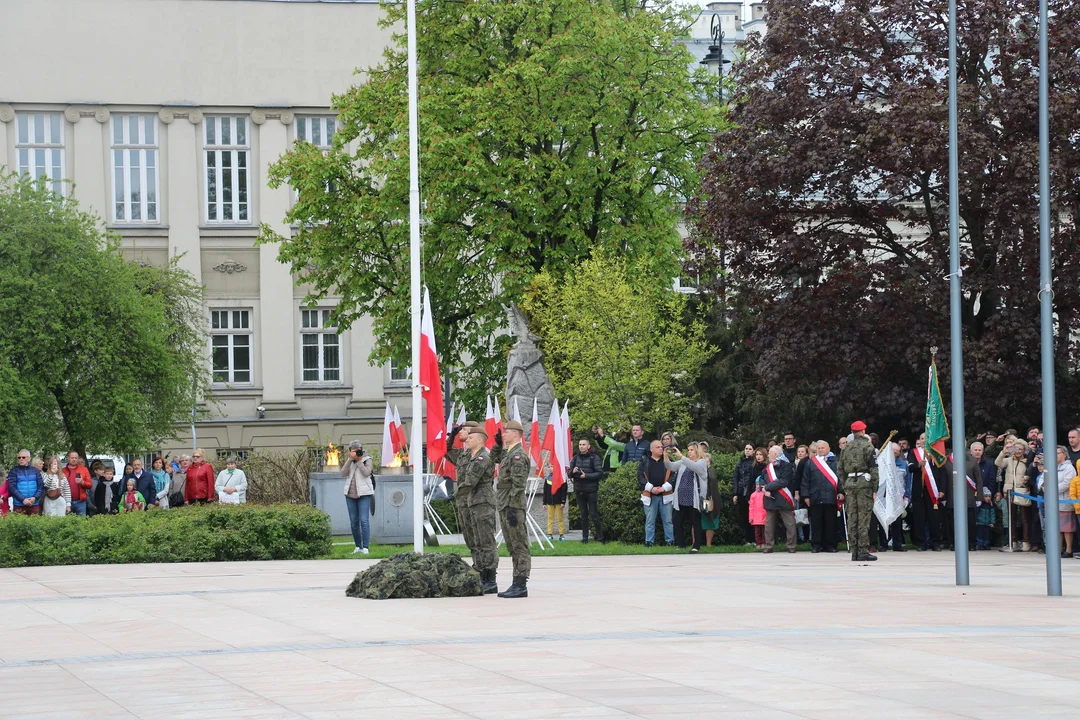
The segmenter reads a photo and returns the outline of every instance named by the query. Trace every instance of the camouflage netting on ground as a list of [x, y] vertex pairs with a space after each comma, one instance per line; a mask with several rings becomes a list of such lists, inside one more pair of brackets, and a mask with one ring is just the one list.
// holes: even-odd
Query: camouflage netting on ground
[[480, 575], [457, 554], [430, 553], [422, 555], [410, 552], [396, 554], [357, 574], [346, 590], [346, 596], [370, 599], [457, 597], [478, 596], [482, 594]]

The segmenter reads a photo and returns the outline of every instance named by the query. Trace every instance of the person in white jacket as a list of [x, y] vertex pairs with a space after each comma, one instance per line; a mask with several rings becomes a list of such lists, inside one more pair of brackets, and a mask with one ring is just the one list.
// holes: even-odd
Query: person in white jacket
[[371, 457], [365, 454], [362, 444], [358, 441], [353, 441], [349, 447], [349, 456], [339, 472], [345, 479], [343, 491], [350, 518], [351, 530], [355, 546], [353, 553], [369, 554], [370, 517], [374, 512], [374, 498], [375, 484]]
[[236, 456], [230, 456], [226, 462], [226, 468], [218, 473], [215, 484], [215, 489], [218, 495], [219, 501], [228, 504], [244, 504], [246, 501], [247, 479], [244, 471], [237, 468], [237, 460]]
[[674, 517], [673, 524], [676, 531], [676, 539], [681, 541], [683, 518], [690, 519], [692, 538], [691, 554], [700, 551], [704, 533], [701, 522], [701, 510], [708, 491], [708, 464], [702, 453], [698, 443], [690, 443], [687, 447], [687, 455], [683, 456], [677, 447], [669, 448], [665, 457], [665, 465], [676, 478], [674, 485]]

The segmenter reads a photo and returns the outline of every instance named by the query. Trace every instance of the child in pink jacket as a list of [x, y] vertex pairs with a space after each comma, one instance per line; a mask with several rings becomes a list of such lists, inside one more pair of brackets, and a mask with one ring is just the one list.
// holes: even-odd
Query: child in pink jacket
[[753, 526], [757, 548], [760, 549], [764, 546], [765, 541], [764, 528], [766, 520], [766, 512], [763, 506], [764, 494], [763, 496], [764, 480], [760, 477], [757, 479], [755, 492], [751, 496], [749, 500], [748, 511], [750, 524]]

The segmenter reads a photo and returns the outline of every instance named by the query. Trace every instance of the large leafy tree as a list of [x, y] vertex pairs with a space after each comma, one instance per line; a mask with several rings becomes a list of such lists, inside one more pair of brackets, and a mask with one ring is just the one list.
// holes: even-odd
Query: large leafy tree
[[627, 430], [636, 422], [650, 429], [687, 429], [697, 396], [696, 382], [703, 366], [714, 350], [705, 340], [704, 322], [687, 312], [687, 296], [643, 281], [648, 262], [613, 258], [598, 250], [561, 282], [548, 272], [534, 277], [525, 306], [540, 337], [558, 398], [568, 399], [573, 427], [586, 428], [596, 425]]
[[102, 234], [100, 218], [80, 210], [74, 198], [58, 199], [48, 188], [13, 175], [0, 175], [0, 350], [0, 456], [10, 459], [20, 446], [49, 451], [64, 449], [131, 452], [143, 451], [174, 435], [178, 421], [191, 411], [194, 388], [208, 386], [201, 285], [173, 262], [163, 267], [147, 267], [122, 259], [116, 239]]
[[[504, 348], [494, 343], [508, 304], [518, 301], [531, 278], [545, 267], [557, 278], [596, 248], [648, 258], [647, 276], [659, 285], [669, 284], [681, 253], [677, 229], [683, 198], [695, 194], [699, 185], [697, 164], [716, 128], [720, 110], [707, 102], [716, 78], [707, 85], [681, 41], [690, 16], [672, 1], [540, 0], [528, 3], [476, 0], [450, 3], [422, 0], [418, 4], [419, 109], [424, 281], [430, 289], [440, 353], [452, 368], [469, 359], [477, 396], [498, 389], [504, 375]], [[399, 33], [380, 65], [365, 70], [362, 82], [333, 99], [340, 125], [330, 153], [300, 143], [271, 168], [271, 187], [287, 183], [299, 191], [286, 220], [299, 230], [285, 238], [264, 227], [262, 241], [280, 242], [280, 257], [312, 284], [311, 300], [338, 294], [336, 321], [343, 328], [362, 315], [372, 316], [376, 341], [371, 360], [408, 363], [409, 313], [407, 99], [405, 37]], [[384, 2], [385, 26], [404, 28], [405, 5]]]
[[[930, 346], [939, 346], [939, 363], [948, 364], [947, 0], [903, 2], [771, 0], [768, 35], [747, 42], [747, 60], [736, 70], [735, 126], [719, 134], [707, 160], [703, 190], [693, 209], [698, 229], [688, 245], [700, 272], [753, 305], [760, 314], [752, 339], [763, 402], [776, 422], [825, 431], [856, 414], [912, 429], [922, 424]], [[961, 0], [959, 7], [959, 139], [965, 386], [969, 423], [999, 427], [1039, 422], [1037, 60], [1037, 0]], [[1077, 331], [1080, 326], [1080, 256], [1076, 221], [1080, 198], [1080, 1], [1051, 0], [1051, 142], [1059, 400], [1063, 406], [1076, 406]]]

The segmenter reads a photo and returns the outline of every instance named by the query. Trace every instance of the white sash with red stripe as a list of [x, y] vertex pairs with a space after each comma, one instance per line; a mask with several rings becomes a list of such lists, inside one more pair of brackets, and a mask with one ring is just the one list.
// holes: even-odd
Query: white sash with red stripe
[[915, 447], [915, 455], [922, 470], [924, 484], [927, 490], [931, 495], [935, 509], [938, 505], [939, 492], [932, 472], [929, 467], [929, 461], [925, 451], [918, 447]]
[[[781, 488], [779, 491], [780, 495], [788, 502], [793, 510], [795, 509], [796, 505], [793, 495], [787, 488]], [[766, 468], [766, 472], [770, 483], [778, 481], [777, 480], [774, 463], [770, 463]]]
[[[813, 455], [812, 460], [819, 471], [832, 485], [834, 489], [834, 493], [839, 496], [838, 483], [838, 478], [836, 474], [828, 464], [824, 460], [821, 456]], [[837, 506], [840, 507], [842, 503], [837, 496]]]

